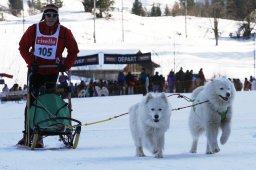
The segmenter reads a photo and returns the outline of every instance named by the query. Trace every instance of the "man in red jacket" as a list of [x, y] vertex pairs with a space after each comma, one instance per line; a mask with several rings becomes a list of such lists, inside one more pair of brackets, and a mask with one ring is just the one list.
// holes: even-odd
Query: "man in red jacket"
[[[63, 72], [71, 68], [71, 67], [75, 62], [77, 55], [79, 51], [77, 43], [71, 31], [59, 23], [58, 7], [53, 4], [47, 4], [44, 9], [42, 18], [40, 22], [36, 24], [31, 25], [26, 31], [22, 37], [19, 43], [19, 50], [21, 55], [27, 64], [28, 66], [28, 75], [32, 73], [29, 79], [32, 94], [30, 98], [31, 104], [39, 94], [40, 87], [46, 84], [51, 85], [55, 88], [58, 77], [59, 72]], [[36, 147], [40, 148], [44, 147], [42, 138], [37, 143]], [[62, 54], [65, 48], [67, 49], [67, 55], [64, 61]], [[17, 143], [24, 146], [25, 140], [24, 135], [22, 139]], [[43, 68], [39, 65], [54, 65], [58, 67], [53, 67]], [[26, 127], [26, 117], [25, 119], [25, 129]], [[25, 110], [25, 118], [26, 116], [26, 108]]]

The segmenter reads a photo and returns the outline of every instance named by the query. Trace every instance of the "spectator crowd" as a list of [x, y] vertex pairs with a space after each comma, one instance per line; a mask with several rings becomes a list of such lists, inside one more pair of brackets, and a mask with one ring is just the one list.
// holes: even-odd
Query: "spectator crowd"
[[[178, 72], [170, 71], [166, 78], [162, 75], [157, 72], [153, 75], [148, 74], [143, 67], [139, 75], [134, 75], [129, 71], [126, 75], [124, 72], [120, 71], [117, 76], [116, 80], [100, 80], [94, 81], [91, 79], [88, 83], [81, 79], [80, 83], [75, 83], [74, 85], [71, 81], [71, 91], [72, 97], [84, 97], [103, 96], [107, 96], [137, 94], [145, 94], [149, 92], [158, 92], [181, 93], [189, 93], [193, 91], [196, 87], [204, 85], [206, 81], [202, 68], [196, 73], [193, 72], [193, 70], [187, 70], [184, 72], [182, 66]], [[250, 75], [250, 78], [245, 78], [243, 82], [239, 79], [234, 79], [230, 80], [234, 83], [234, 85], [237, 91], [245, 91], [256, 90], [256, 81], [254, 77]], [[14, 84], [10, 89], [8, 87], [6, 83], [1, 91], [5, 93], [12, 91], [26, 90], [27, 86], [20, 87], [18, 84]], [[57, 88], [64, 88], [68, 87], [68, 77], [62, 73], [59, 77]]]

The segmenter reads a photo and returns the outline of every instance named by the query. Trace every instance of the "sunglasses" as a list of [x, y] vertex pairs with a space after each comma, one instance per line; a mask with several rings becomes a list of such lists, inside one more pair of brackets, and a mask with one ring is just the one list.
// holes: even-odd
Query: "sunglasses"
[[58, 16], [58, 14], [56, 13], [45, 13], [43, 14], [47, 17], [53, 17], [54, 18]]

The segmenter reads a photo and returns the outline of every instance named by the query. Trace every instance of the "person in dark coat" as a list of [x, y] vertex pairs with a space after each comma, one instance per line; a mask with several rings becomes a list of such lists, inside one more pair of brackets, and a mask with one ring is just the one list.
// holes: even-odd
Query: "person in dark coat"
[[177, 72], [175, 76], [176, 78], [176, 92], [179, 93], [183, 93], [184, 91], [184, 74], [182, 66], [178, 72]]
[[126, 90], [125, 85], [126, 87], [126, 82], [124, 73], [121, 71], [120, 71], [118, 75], [118, 81], [117, 79], [119, 90], [119, 95], [124, 95]]
[[169, 76], [168, 74], [167, 81], [168, 89], [169, 93], [173, 93], [174, 92], [175, 80], [174, 72], [172, 71], [170, 71]]
[[132, 76], [131, 72], [128, 72], [128, 73], [125, 78], [126, 80], [128, 90], [128, 94], [134, 94], [135, 79], [133, 75]]
[[146, 95], [147, 91], [146, 88], [146, 84], [147, 74], [144, 67], [143, 69], [142, 67], [142, 70], [139, 76], [139, 80], [142, 91], [142, 94], [145, 95]]
[[206, 81], [203, 71], [203, 69], [201, 68], [198, 73], [199, 78], [200, 82], [200, 86], [203, 86]]

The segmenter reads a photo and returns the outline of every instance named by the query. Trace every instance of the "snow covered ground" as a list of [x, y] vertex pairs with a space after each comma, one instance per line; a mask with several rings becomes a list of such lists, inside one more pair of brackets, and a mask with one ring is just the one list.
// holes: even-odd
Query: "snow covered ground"
[[[256, 99], [256, 91], [249, 92], [238, 92], [234, 102], [234, 111], [231, 136], [225, 145], [220, 145], [221, 152], [213, 155], [205, 155], [206, 141], [204, 135], [199, 139], [198, 154], [193, 154], [189, 153], [190, 147], [192, 141], [188, 127], [188, 122], [189, 108], [184, 109], [172, 112], [171, 121], [171, 125], [166, 134], [166, 142], [163, 159], [157, 159], [148, 152], [144, 153], [148, 156], [141, 158], [135, 157], [135, 150], [129, 128], [129, 114], [103, 123], [87, 126], [83, 126], [78, 147], [77, 149], [54, 149], [62, 146], [57, 137], [48, 137], [44, 139], [46, 149], [33, 151], [24, 149], [18, 149], [15, 145], [17, 141], [22, 137], [21, 132], [23, 129], [23, 110], [26, 102], [19, 103], [11, 102], [0, 104], [1, 117], [0, 122], [0, 170], [68, 170], [72, 169], [79, 170], [163, 170], [171, 169], [176, 170], [232, 170], [255, 170], [256, 166], [255, 158], [256, 156], [256, 128], [255, 124], [256, 120], [255, 109], [253, 104]], [[125, 96], [83, 98], [77, 99], [73, 99], [73, 118], [80, 120], [83, 124], [101, 120], [128, 112], [129, 107], [135, 103], [141, 101], [142, 95], [127, 95]], [[168, 98], [174, 109], [192, 104], [180, 98], [172, 96]], [[191, 94], [183, 94], [189, 98]]]

